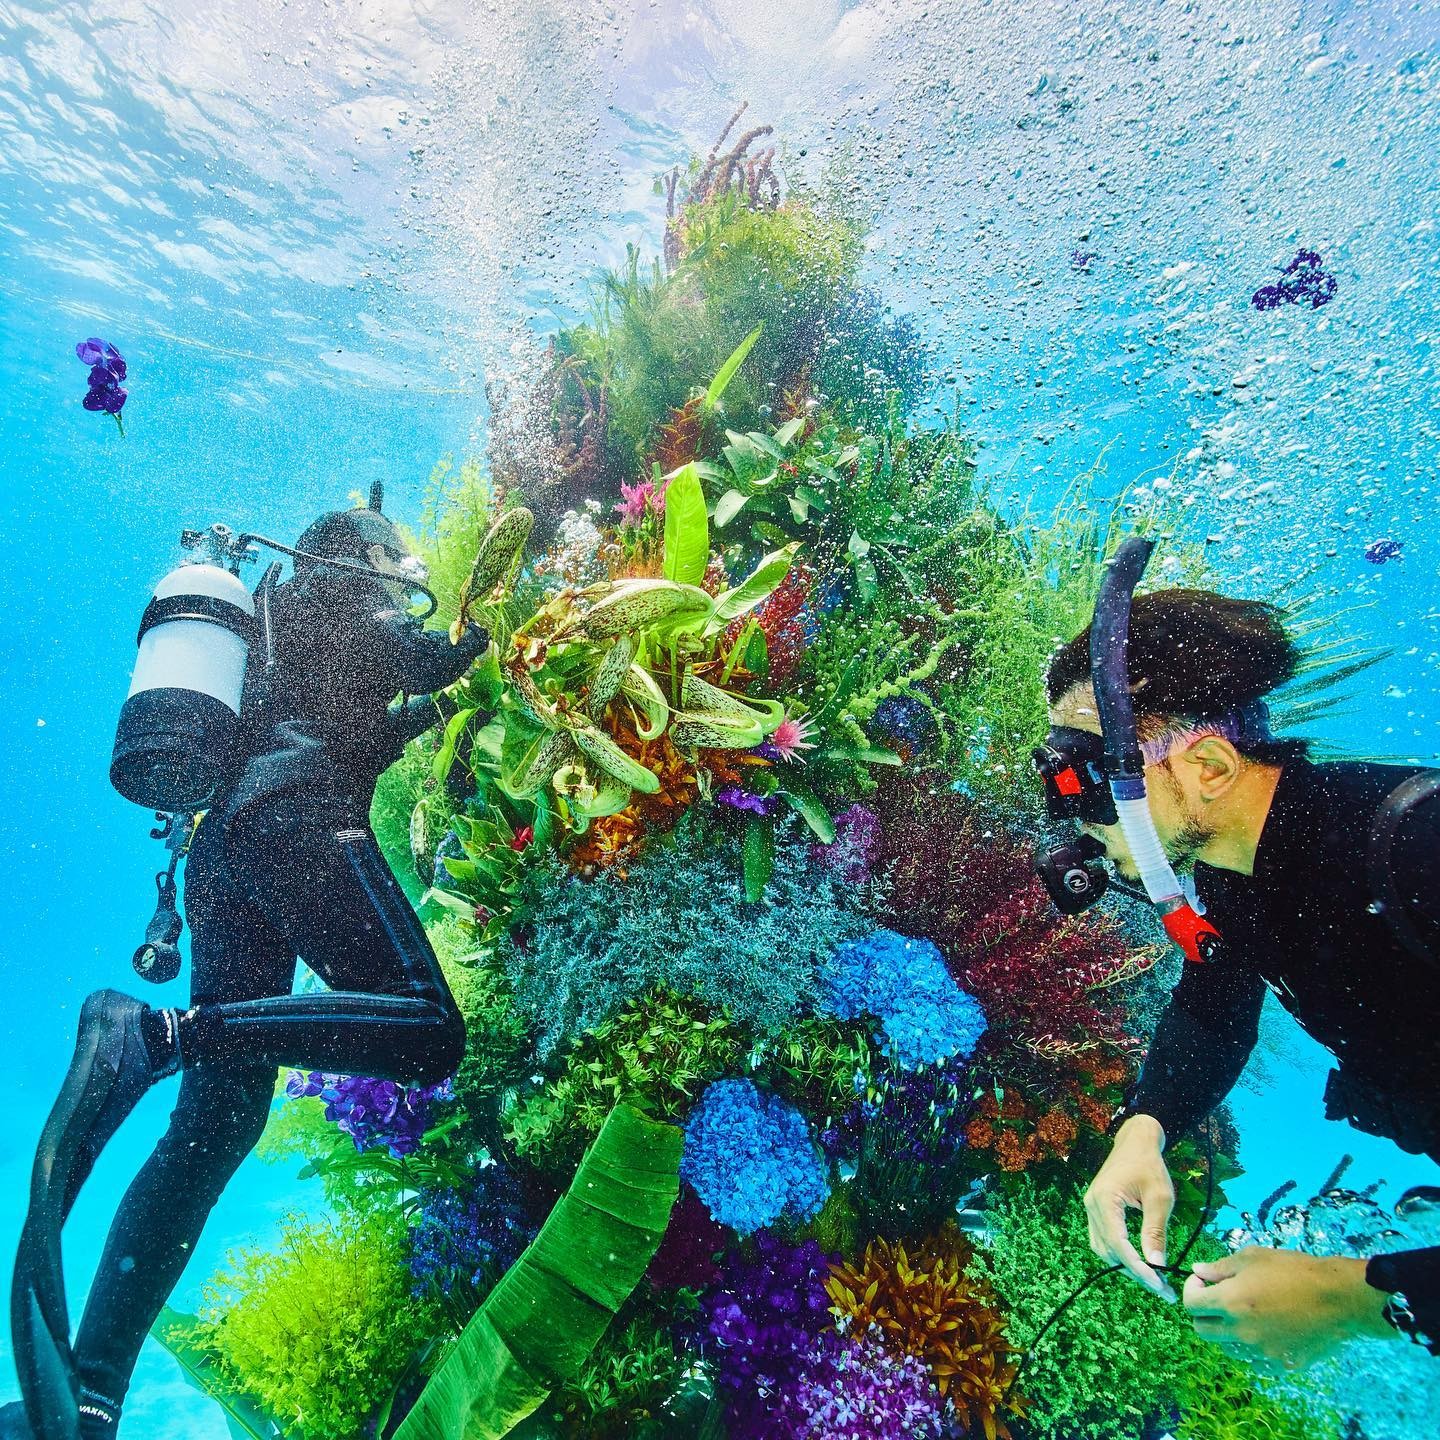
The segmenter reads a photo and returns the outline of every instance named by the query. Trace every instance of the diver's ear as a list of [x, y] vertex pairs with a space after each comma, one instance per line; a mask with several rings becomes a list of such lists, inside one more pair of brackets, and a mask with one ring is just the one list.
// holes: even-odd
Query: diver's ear
[[1243, 765], [1243, 760], [1233, 743], [1223, 737], [1211, 735], [1201, 737], [1189, 746], [1176, 759], [1194, 767], [1191, 774], [1201, 798], [1207, 801], [1219, 799], [1230, 791], [1238, 779]]

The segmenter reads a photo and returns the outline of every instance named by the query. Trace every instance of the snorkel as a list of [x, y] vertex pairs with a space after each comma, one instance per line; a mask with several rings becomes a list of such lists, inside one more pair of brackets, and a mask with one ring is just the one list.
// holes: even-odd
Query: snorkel
[[1149, 807], [1144, 772], [1145, 762], [1138, 736], [1128, 676], [1127, 655], [1133, 595], [1155, 547], [1152, 541], [1132, 536], [1124, 541], [1107, 565], [1096, 602], [1090, 635], [1091, 674], [1104, 743], [1103, 770], [1113, 797], [1118, 820], [1148, 900], [1156, 907], [1166, 932], [1190, 962], [1200, 963], [1213, 957], [1220, 933], [1192, 908], [1161, 845]]

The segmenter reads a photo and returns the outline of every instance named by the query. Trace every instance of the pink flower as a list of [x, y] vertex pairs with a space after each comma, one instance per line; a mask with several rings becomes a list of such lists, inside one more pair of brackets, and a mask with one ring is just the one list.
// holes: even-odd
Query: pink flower
[[805, 762], [801, 751], [816, 748], [809, 738], [811, 732], [809, 721], [804, 718], [796, 719], [787, 717], [757, 749], [756, 753], [768, 759], [790, 762], [795, 761]]
[[658, 516], [664, 514], [666, 483], [657, 488], [653, 480], [646, 479], [633, 486], [621, 481], [622, 500], [613, 507], [624, 525], [639, 528], [647, 513]]

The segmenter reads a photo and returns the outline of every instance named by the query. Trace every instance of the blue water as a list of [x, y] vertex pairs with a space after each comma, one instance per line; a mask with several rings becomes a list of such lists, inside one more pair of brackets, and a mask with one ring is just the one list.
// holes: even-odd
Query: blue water
[[[1101, 494], [1158, 481], [1195, 516], [1225, 582], [1260, 594], [1288, 584], [1320, 594], [1369, 644], [1392, 652], [1328, 735], [1357, 751], [1434, 759], [1440, 752], [1440, 543], [1437, 539], [1440, 273], [1435, 172], [1440, 12], [1395, 4], [968, 4], [934, 1], [493, 5], [135, 3], [108, 7], [0, 2], [0, 489], [8, 582], [0, 618], [0, 842], [10, 1137], [0, 1156], [0, 1256], [13, 1254], [29, 1155], [70, 1048], [78, 1002], [95, 986], [132, 983], [127, 960], [148, 915], [159, 848], [105, 779], [115, 714], [126, 688], [139, 612], [182, 527], [219, 521], [292, 537], [314, 514], [383, 479], [392, 510], [413, 518], [435, 460], [480, 449], [487, 383], [518, 369], [538, 337], [583, 306], [583, 285], [633, 241], [653, 254], [664, 219], [651, 181], [679, 155], [703, 149], [741, 98], [781, 136], [790, 174], [839, 175], [847, 202], [872, 220], [871, 281], [934, 346], [935, 409], [960, 408], [999, 495], [1042, 513], [1078, 474], [1098, 467]], [[1352, 1182], [1437, 1183], [1436, 1168], [1319, 1118], [1320, 1056], [1283, 1025], [1288, 1047], [1237, 1100], [1248, 1168], [1232, 1197], [1250, 1207], [1287, 1177], [1317, 1185], [1342, 1152], [1357, 1156]], [[284, 1210], [316, 1203], [310, 1191], [250, 1159], [218, 1208], [176, 1301], [184, 1307], [227, 1247], [270, 1235]], [[153, 1094], [103, 1161], [71, 1223], [70, 1276], [88, 1273], [116, 1196], [164, 1123], [169, 1094]], [[147, 1349], [126, 1424], [136, 1438], [223, 1437], [222, 1421]], [[130, 363], [126, 432], [79, 407], [86, 375], [72, 348], [88, 334], [114, 341]], [[1255, 312], [1246, 300], [1303, 246], [1320, 251], [1339, 288], [1329, 307]], [[1404, 540], [1403, 559], [1375, 568], [1362, 553], [1380, 535]], [[14, 1394], [7, 1354], [0, 1354], [0, 1394]]]

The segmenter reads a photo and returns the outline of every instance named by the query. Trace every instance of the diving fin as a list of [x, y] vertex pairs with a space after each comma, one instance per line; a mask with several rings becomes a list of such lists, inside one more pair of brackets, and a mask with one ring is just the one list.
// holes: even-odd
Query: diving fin
[[157, 1077], [141, 1033], [141, 1018], [148, 1007], [121, 992], [105, 989], [89, 996], [82, 1007], [74, 1056], [41, 1135], [32, 1171], [29, 1209], [22, 1230], [11, 1297], [11, 1315], [16, 1365], [26, 1409], [37, 1440], [78, 1440], [79, 1380], [70, 1346], [60, 1233], [80, 1188], [101, 1151]]
[[34, 1440], [34, 1433], [29, 1424], [23, 1404], [17, 1401], [0, 1407], [0, 1440]]

